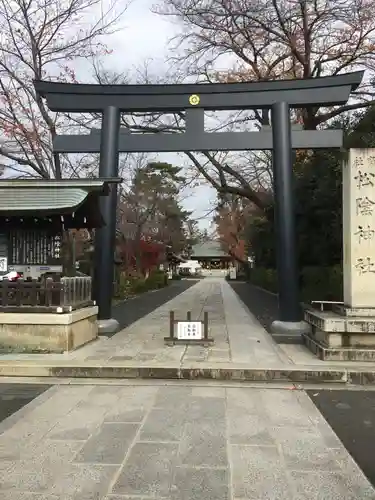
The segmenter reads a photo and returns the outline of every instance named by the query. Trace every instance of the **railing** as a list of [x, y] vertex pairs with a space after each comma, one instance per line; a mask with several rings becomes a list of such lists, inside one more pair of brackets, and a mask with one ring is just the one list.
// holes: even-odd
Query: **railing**
[[55, 312], [59, 313], [68, 312], [77, 309], [95, 304], [91, 299], [91, 291], [92, 281], [90, 277], [64, 277], [62, 278], [48, 278], [42, 281], [32, 280], [19, 280], [15, 282], [4, 280], [0, 282], [0, 312]]
[[329, 307], [331, 311], [333, 309], [331, 308], [337, 305], [344, 305], [344, 302], [336, 301], [323, 301], [313, 300], [315, 301], [311, 301], [311, 305], [316, 308], [318, 304], [319, 306], [320, 304], [320, 309], [322, 312], [325, 311], [325, 307]]

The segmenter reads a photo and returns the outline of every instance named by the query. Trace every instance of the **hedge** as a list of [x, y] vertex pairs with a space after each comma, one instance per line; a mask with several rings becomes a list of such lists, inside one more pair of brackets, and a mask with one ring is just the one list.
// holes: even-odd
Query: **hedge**
[[302, 270], [301, 275], [301, 290], [302, 300], [306, 302], [311, 302], [311, 300], [343, 301], [343, 274], [341, 266], [334, 266], [332, 267], [307, 267]]
[[168, 279], [167, 275], [164, 271], [160, 271], [156, 270], [151, 273], [146, 279], [139, 277], [134, 277], [121, 275], [117, 289], [115, 297], [117, 299], [125, 299], [129, 297], [143, 293], [150, 290], [160, 289], [168, 285]]
[[261, 268], [252, 268], [249, 274], [249, 281], [253, 284], [265, 289], [271, 292], [277, 293], [278, 289], [277, 276], [277, 271], [273, 269]]
[[[331, 267], [306, 267], [301, 270], [300, 275], [300, 287], [301, 301], [308, 302], [315, 300], [342, 301], [343, 291], [343, 276], [341, 266], [335, 266]], [[250, 272], [249, 282], [274, 293], [278, 293], [277, 272], [275, 269], [258, 268], [253, 268]]]

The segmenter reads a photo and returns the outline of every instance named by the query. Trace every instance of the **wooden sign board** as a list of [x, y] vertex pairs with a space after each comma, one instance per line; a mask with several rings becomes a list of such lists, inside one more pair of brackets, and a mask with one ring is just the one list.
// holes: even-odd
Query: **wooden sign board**
[[192, 340], [190, 339], [201, 340], [203, 337], [202, 326], [202, 322], [198, 321], [178, 321], [177, 326], [177, 338], [180, 340]]
[[[208, 325], [208, 313], [204, 312], [204, 321], [192, 321], [191, 312], [187, 312], [186, 316], [186, 320], [175, 319], [174, 311], [170, 311], [170, 332], [168, 337], [163, 337], [166, 344], [171, 346], [177, 344], [186, 344], [184, 345], [195, 344], [202, 345], [207, 347], [213, 344], [214, 340], [208, 336], [209, 332]], [[174, 334], [176, 329], [176, 335]]]

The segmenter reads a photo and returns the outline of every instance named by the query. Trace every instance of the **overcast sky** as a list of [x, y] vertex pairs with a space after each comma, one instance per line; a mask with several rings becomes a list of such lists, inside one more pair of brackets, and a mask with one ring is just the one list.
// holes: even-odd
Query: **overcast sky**
[[[136, 69], [142, 66], [144, 61], [148, 61], [148, 67], [152, 76], [163, 76], [168, 70], [167, 56], [168, 52], [168, 41], [178, 29], [176, 24], [151, 12], [151, 8], [156, 2], [152, 0], [133, 0], [124, 17], [124, 29], [110, 37], [110, 46], [114, 51], [106, 60], [105, 66], [116, 70], [127, 69], [136, 75]], [[184, 199], [183, 203], [186, 209], [194, 211], [194, 217], [199, 219], [200, 226], [205, 229], [210, 227], [212, 214], [202, 219], [213, 207], [216, 199], [216, 191], [208, 186], [203, 186], [196, 189]], [[176, 154], [160, 154], [157, 158], [181, 166], [184, 160]], [[152, 155], [154, 159], [158, 155]]]
[[[152, 8], [155, 4], [155, 0], [131, 0], [121, 22], [121, 30], [101, 40], [113, 52], [103, 59], [105, 69], [128, 75], [133, 83], [140, 82], [146, 63], [151, 81], [164, 80], [169, 68], [167, 60], [169, 52], [168, 40], [180, 29], [176, 23], [151, 12]], [[182, 193], [183, 205], [185, 209], [193, 212], [192, 217], [199, 221], [200, 227], [210, 229], [212, 221], [212, 211], [216, 201], [216, 191], [208, 185], [203, 185], [198, 188]], [[94, 83], [92, 61], [80, 59], [70, 64], [74, 69], [76, 77], [80, 82]], [[185, 154], [150, 154], [150, 161], [165, 161], [177, 166], [183, 167], [188, 161]], [[83, 28], [87, 24], [93, 25], [101, 16], [101, 10], [97, 6], [94, 11], [86, 12], [81, 21]], [[107, 11], [109, 0], [102, 0], [102, 11]], [[129, 0], [118, 0], [118, 5], [120, 9]], [[14, 171], [10, 171], [6, 175], [14, 175]], [[130, 178], [124, 174], [125, 179]], [[56, 71], [60, 71], [59, 67]]]

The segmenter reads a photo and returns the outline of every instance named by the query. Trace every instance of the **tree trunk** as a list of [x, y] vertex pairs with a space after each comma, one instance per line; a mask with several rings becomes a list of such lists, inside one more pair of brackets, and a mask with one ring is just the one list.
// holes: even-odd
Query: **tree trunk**
[[141, 228], [139, 228], [136, 233], [135, 238], [135, 253], [136, 269], [137, 273], [142, 273], [142, 259], [141, 238]]

